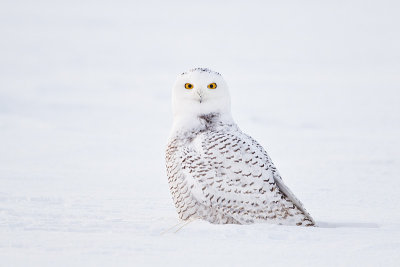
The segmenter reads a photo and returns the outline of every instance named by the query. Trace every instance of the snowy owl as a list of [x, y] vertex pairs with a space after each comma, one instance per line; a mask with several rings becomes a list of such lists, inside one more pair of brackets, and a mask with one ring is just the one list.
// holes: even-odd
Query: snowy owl
[[228, 87], [221, 74], [205, 68], [195, 68], [179, 75], [173, 88], [172, 98], [173, 114], [173, 125], [166, 151], [166, 163], [169, 186], [177, 212], [182, 220], [202, 219], [217, 224], [249, 224], [262, 222], [289, 225], [314, 226], [315, 222], [300, 202], [285, 184], [265, 150], [256, 140], [242, 132], [232, 119], [230, 108], [230, 98]]

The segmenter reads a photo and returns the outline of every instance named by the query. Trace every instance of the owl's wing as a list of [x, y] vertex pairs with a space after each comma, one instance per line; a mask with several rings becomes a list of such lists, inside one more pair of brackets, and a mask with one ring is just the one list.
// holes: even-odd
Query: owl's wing
[[252, 137], [247, 135], [248, 137], [252, 142], [255, 147], [260, 151], [261, 151], [271, 164], [272, 167], [274, 180], [282, 193], [291, 201], [295, 204], [297, 208], [301, 210], [315, 225], [315, 221], [312, 218], [308, 211], [304, 208], [303, 204], [294, 194], [284, 183], [283, 180], [280, 175], [273, 163], [271, 159], [268, 155], [264, 148], [253, 138]]
[[193, 198], [199, 203], [234, 219], [243, 224], [258, 221], [275, 221], [279, 223], [313, 224], [312, 219], [294, 195], [283, 183], [273, 164], [261, 146], [250, 137], [239, 131], [221, 132], [207, 132], [199, 135], [193, 142], [192, 148], [184, 151], [184, 161], [181, 166]]

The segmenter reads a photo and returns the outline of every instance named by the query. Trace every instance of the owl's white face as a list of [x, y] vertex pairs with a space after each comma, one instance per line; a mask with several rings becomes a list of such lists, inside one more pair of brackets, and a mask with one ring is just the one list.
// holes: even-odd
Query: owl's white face
[[196, 68], [179, 75], [173, 88], [173, 96], [172, 103], [173, 105], [174, 121], [183, 120], [188, 124], [188, 120], [196, 120], [199, 116], [211, 113], [219, 113], [222, 119], [230, 119], [230, 97], [228, 87], [224, 79], [219, 73], [206, 69]]

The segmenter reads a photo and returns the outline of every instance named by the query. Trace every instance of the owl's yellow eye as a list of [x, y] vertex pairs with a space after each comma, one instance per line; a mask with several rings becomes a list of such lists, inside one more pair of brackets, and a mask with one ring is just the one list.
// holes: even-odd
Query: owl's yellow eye
[[186, 83], [185, 86], [186, 89], [193, 89], [194, 86], [192, 84], [188, 83]]
[[207, 87], [210, 89], [216, 89], [217, 88], [217, 84], [215, 83], [210, 83]]

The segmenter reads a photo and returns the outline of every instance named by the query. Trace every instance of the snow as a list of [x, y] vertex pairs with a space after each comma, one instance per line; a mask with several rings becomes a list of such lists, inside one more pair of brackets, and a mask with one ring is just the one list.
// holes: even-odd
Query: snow
[[[400, 266], [400, 107], [399, 103], [400, 73], [399, 3], [395, 1], [267, 2], [226, 3], [211, 1], [184, 2], [86, 1], [2, 1], [0, 11], [0, 197], [0, 260], [2, 266], [141, 266], [148, 265], [179, 266], [244, 266]], [[216, 225], [195, 220], [178, 231], [163, 232], [179, 222], [169, 193], [164, 163], [164, 149], [172, 123], [171, 89], [177, 75], [192, 67], [208, 67], [221, 73], [230, 86], [233, 116], [242, 130], [256, 138], [268, 151], [285, 182], [304, 204], [320, 227], [308, 228], [258, 224], [249, 226]]]

